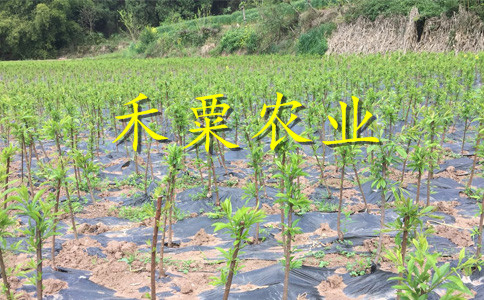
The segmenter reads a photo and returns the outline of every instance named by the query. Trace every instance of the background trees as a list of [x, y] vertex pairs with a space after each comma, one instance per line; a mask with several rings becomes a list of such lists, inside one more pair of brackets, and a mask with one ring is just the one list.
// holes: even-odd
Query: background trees
[[0, 52], [0, 59], [26, 59], [30, 58], [41, 59], [56, 57], [60, 49], [87, 43], [91, 44], [127, 29], [122, 20], [120, 12], [130, 14], [137, 27], [141, 29], [146, 26], [159, 26], [161, 22], [185, 19], [191, 19], [202, 12], [206, 15], [213, 13], [221, 12], [232, 1], [222, 1], [204, 0], [200, 1], [188, 0], [73, 0], [20, 0], [6, 0], [0, 2]]

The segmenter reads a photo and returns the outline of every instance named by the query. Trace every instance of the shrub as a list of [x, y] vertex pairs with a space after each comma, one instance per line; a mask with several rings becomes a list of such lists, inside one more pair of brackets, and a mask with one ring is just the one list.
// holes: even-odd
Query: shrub
[[231, 53], [237, 50], [247, 50], [248, 53], [252, 53], [257, 50], [258, 42], [258, 38], [255, 32], [252, 28], [248, 27], [241, 27], [232, 29], [226, 32], [222, 38], [219, 45], [219, 52]]
[[361, 16], [368, 18], [373, 21], [380, 15], [386, 16], [399, 15], [407, 15], [413, 7], [417, 7], [422, 18], [426, 18], [441, 15], [443, 12], [449, 15], [458, 10], [459, 2], [458, 0], [406, 0], [392, 1], [370, 0], [361, 0], [349, 10], [346, 16], [347, 20], [353, 20]]
[[305, 33], [300, 36], [297, 46], [297, 50], [299, 54], [312, 54], [323, 55], [327, 51], [328, 47], [326, 39], [326, 35], [327, 37], [336, 26], [332, 23], [327, 24], [323, 24], [318, 27], [312, 29]]
[[260, 9], [260, 19], [257, 25], [257, 32], [261, 35], [260, 48], [262, 52], [266, 52], [283, 39], [293, 39], [296, 33], [296, 30], [299, 25], [299, 17], [295, 10], [291, 6], [286, 3], [282, 3], [278, 5], [269, 4], [263, 5]]

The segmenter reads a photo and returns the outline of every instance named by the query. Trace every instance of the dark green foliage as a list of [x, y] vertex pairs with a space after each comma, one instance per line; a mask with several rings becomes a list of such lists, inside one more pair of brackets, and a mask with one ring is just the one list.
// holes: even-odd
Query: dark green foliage
[[252, 53], [256, 51], [258, 46], [258, 38], [255, 32], [252, 28], [248, 27], [241, 27], [232, 29], [226, 32], [222, 38], [219, 45], [219, 52], [231, 53], [237, 50], [245, 50], [249, 53]]
[[70, 3], [64, 0], [57, 0], [55, 1], [49, 1], [48, 5], [44, 3], [40, 3], [35, 5], [36, 1], [24, 1], [26, 6], [20, 7], [9, 2], [3, 2], [0, 6], [0, 39], [5, 42], [0, 43], [0, 58], [14, 59], [31, 58], [48, 58], [54, 56], [56, 50], [73, 42], [81, 31], [81, 27], [76, 22], [69, 20], [68, 16], [71, 10]]
[[350, 20], [356, 19], [360, 16], [366, 17], [373, 21], [380, 15], [384, 16], [399, 15], [407, 15], [414, 6], [418, 8], [419, 13], [422, 18], [426, 18], [440, 15], [443, 13], [450, 15], [458, 10], [459, 4], [459, 0], [401, 0], [391, 1], [369, 0], [362, 0], [357, 2], [348, 12], [346, 17]]
[[[72, 48], [81, 45], [97, 45], [113, 34], [118, 33], [124, 30], [119, 13], [122, 10], [132, 14], [138, 28], [142, 28], [147, 25], [156, 26], [165, 21], [188, 19], [210, 14], [212, 6], [224, 6], [228, 3], [215, 3], [211, 0], [196, 1], [192, 0], [127, 0], [123, 1], [113, 0], [1, 0], [0, 6], [0, 59], [40, 59], [56, 57], [61, 49]], [[195, 38], [199, 41], [203, 34], [196, 34]], [[145, 51], [148, 47], [149, 43], [142, 42]], [[194, 39], [191, 35], [186, 39]]]
[[323, 24], [318, 27], [311, 29], [307, 33], [301, 34], [297, 45], [297, 49], [298, 53], [303, 54], [312, 54], [323, 55], [327, 51], [328, 47], [326, 37], [329, 36], [332, 31], [336, 26], [332, 23], [328, 24]]
[[[283, 1], [279, 0], [245, 1], [243, 14], [240, 0], [217, 1], [213, 0], [12, 0], [1, 0], [0, 8], [0, 60], [53, 58], [66, 53], [74, 53], [81, 54], [98, 50], [104, 52], [116, 51], [119, 43], [125, 41], [124, 33], [136, 43], [130, 47], [130, 54], [146, 56], [186, 56], [194, 52], [209, 41], [220, 45], [214, 53], [231, 53], [240, 49], [249, 53], [304, 53], [321, 55], [327, 50], [326, 39], [334, 25], [326, 24], [299, 35], [308, 28], [303, 26], [301, 16], [307, 16], [306, 11], [331, 6], [345, 6], [349, 8], [344, 14], [345, 18], [350, 21], [362, 16], [375, 20], [378, 16], [407, 15], [413, 6], [417, 6], [422, 20], [445, 13], [449, 16], [458, 10], [460, 2], [466, 9], [473, 11], [484, 20], [484, 6], [476, 0], [465, 1], [453, 0], [397, 0], [391, 1], [369, 0], [313, 0]], [[231, 29], [223, 35], [219, 33], [223, 25], [237, 25], [243, 29]], [[121, 13], [129, 17], [130, 23], [120, 17]], [[152, 27], [156, 27], [157, 32], [152, 32]]]

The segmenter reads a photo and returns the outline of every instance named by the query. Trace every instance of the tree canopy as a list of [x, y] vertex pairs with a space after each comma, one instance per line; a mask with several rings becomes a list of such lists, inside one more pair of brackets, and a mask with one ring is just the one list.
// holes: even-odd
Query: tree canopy
[[0, 59], [6, 60], [17, 59], [39, 59], [56, 57], [60, 49], [77, 45], [93, 43], [96, 39], [109, 37], [124, 30], [124, 25], [120, 17], [120, 12], [128, 12], [137, 26], [142, 27], [147, 25], [157, 26], [166, 21], [193, 18], [203, 13], [210, 14], [219, 14], [229, 7], [237, 8], [240, 2], [239, 0], [2, 0], [0, 4]]

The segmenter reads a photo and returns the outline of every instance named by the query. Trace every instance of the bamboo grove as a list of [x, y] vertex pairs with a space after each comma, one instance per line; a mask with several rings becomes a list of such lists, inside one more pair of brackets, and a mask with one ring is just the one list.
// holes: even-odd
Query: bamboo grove
[[[408, 54], [396, 53], [387, 55], [306, 57], [302, 56], [262, 56], [136, 60], [118, 59], [94, 59], [55, 61], [1, 62], [0, 67], [0, 130], [1, 142], [0, 183], [3, 203], [0, 213], [0, 265], [4, 294], [11, 300], [16, 291], [10, 289], [9, 278], [25, 275], [25, 270], [5, 267], [4, 258], [6, 252], [26, 251], [34, 262], [25, 269], [38, 271], [31, 279], [37, 290], [37, 298], [42, 299], [42, 268], [48, 263], [54, 270], [61, 266], [56, 263], [55, 243], [60, 219], [68, 219], [70, 230], [78, 240], [76, 217], [86, 203], [102, 201], [99, 194], [113, 183], [100, 175], [108, 164], [99, 158], [120, 151], [125, 160], [133, 162], [141, 191], [148, 195], [153, 232], [150, 238], [150, 298], [156, 298], [157, 277], [167, 276], [165, 250], [174, 246], [176, 238], [172, 227], [177, 220], [177, 194], [183, 190], [180, 177], [189, 176], [202, 191], [200, 198], [210, 201], [213, 209], [208, 215], [218, 220], [214, 225], [215, 232], [223, 230], [234, 240], [233, 247], [222, 251], [224, 261], [213, 283], [224, 286], [224, 299], [228, 298], [232, 279], [236, 277], [242, 262], [238, 257], [243, 250], [265, 242], [260, 234], [266, 214], [262, 209], [261, 199], [267, 196], [267, 187], [277, 188], [278, 194], [270, 201], [279, 209], [282, 254], [280, 258], [285, 272], [282, 299], [289, 299], [289, 270], [302, 265], [296, 246], [290, 244], [301, 231], [296, 220], [316, 206], [304, 191], [311, 183], [325, 189], [327, 195], [319, 200], [336, 199], [336, 205], [326, 212], [337, 214], [337, 238], [333, 242], [345, 244], [345, 219], [350, 218], [343, 193], [348, 183], [357, 190], [362, 204], [361, 212], [378, 214], [381, 218], [376, 250], [363, 270], [377, 268], [384, 257], [398, 267], [399, 276], [394, 279], [400, 296], [414, 299], [441, 286], [449, 292], [469, 292], [459, 279], [464, 270], [480, 268], [483, 219], [483, 187], [472, 183], [482, 175], [484, 124], [484, 90], [482, 86], [484, 54]], [[474, 232], [478, 244], [461, 251], [457, 267], [439, 270], [437, 278], [420, 279], [437, 283], [424, 290], [408, 268], [409, 260], [433, 271], [439, 268], [428, 259], [434, 255], [427, 251], [428, 224], [421, 221], [423, 217], [433, 217], [432, 180], [444, 159], [468, 156], [474, 161], [466, 177], [462, 195], [474, 202], [480, 221]], [[226, 157], [230, 150], [215, 140], [212, 145], [213, 151], [207, 155], [203, 146], [183, 149], [194, 137], [189, 131], [196, 121], [190, 109], [200, 104], [194, 98], [222, 93], [232, 110], [226, 122], [230, 130], [222, 133], [224, 138], [240, 145], [248, 154], [245, 160], [250, 171], [244, 187], [244, 199], [255, 199], [255, 205], [234, 209], [229, 199], [221, 200], [219, 188], [228, 184], [222, 175], [229, 173], [230, 164]], [[296, 113], [301, 120], [295, 127], [301, 135], [312, 140], [312, 145], [297, 144], [288, 137], [273, 151], [269, 149], [270, 134], [258, 139], [251, 138], [266, 122], [259, 116], [263, 105], [274, 105], [277, 91], [305, 106]], [[359, 97], [362, 109], [372, 112], [376, 119], [362, 134], [379, 138], [379, 144], [327, 146], [322, 142], [340, 139], [341, 133], [330, 126], [328, 116], [341, 120], [340, 101], [350, 104], [352, 96]], [[154, 131], [170, 139], [162, 144], [143, 133], [140, 152], [132, 152], [132, 136], [120, 144], [111, 143], [128, 124], [115, 118], [132, 112], [123, 104], [135, 98], [140, 92], [149, 98], [142, 109], [156, 108], [161, 112], [142, 121]], [[372, 188], [382, 196], [375, 204], [368, 203], [362, 184], [372, 181]], [[396, 247], [387, 250], [382, 244], [382, 236], [389, 231], [396, 232]], [[463, 132], [454, 152], [445, 147], [452, 132]], [[417, 193], [409, 196], [404, 178], [415, 178]], [[153, 153], [161, 154], [162, 160], [155, 163], [166, 167], [166, 174], [157, 174]], [[385, 212], [392, 207], [398, 216], [393, 222], [386, 222]], [[29, 222], [19, 225], [16, 219], [21, 216]], [[11, 242], [14, 236], [24, 236], [18, 243]], [[308, 183], [309, 170], [317, 175]], [[222, 174], [217, 174], [216, 168], [223, 168]], [[43, 253], [45, 247], [50, 248], [51, 253]]]

